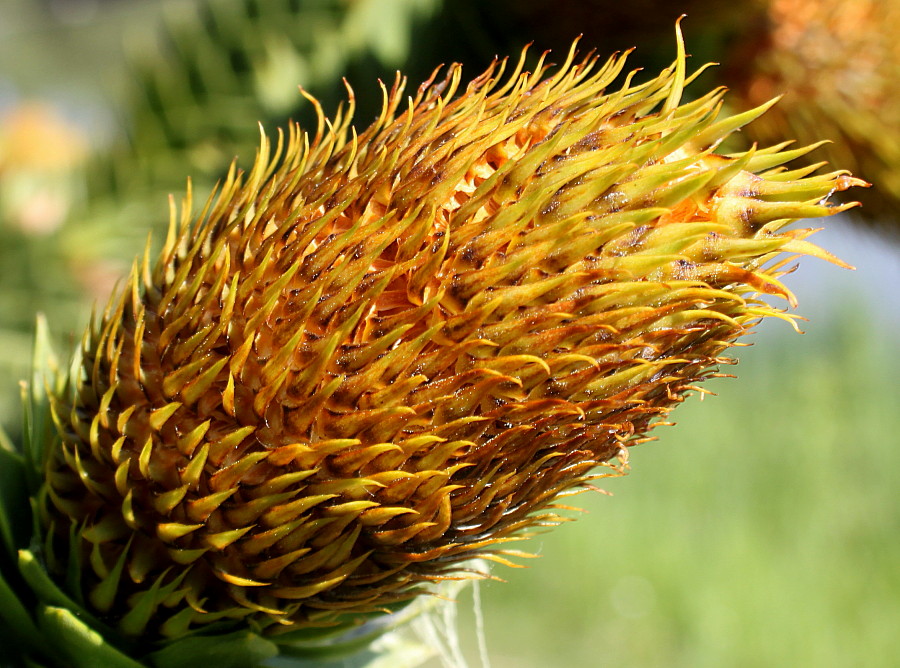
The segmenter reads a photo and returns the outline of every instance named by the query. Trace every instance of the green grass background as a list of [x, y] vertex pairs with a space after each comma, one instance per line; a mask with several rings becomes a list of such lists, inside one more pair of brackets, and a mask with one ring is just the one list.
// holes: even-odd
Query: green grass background
[[[900, 652], [900, 509], [897, 481], [900, 470], [900, 406], [897, 401], [900, 358], [895, 331], [872, 331], [869, 318], [851, 316], [845, 304], [843, 319], [798, 336], [786, 331], [765, 335], [761, 346], [743, 350], [735, 379], [719, 379], [706, 385], [719, 396], [690, 399], [671, 414], [678, 426], [657, 429], [659, 440], [632, 449], [630, 474], [602, 485], [615, 496], [587, 494], [577, 497], [586, 514], [527, 545], [542, 556], [521, 570], [494, 569], [507, 583], [481, 584], [486, 638], [493, 668], [571, 667], [714, 668], [896, 666]], [[471, 599], [460, 599], [462, 633], [470, 657], [476, 657]]]

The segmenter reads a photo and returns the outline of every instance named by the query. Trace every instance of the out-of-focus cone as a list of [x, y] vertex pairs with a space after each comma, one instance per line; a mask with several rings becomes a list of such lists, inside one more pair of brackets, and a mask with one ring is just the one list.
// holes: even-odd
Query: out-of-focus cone
[[728, 59], [724, 79], [733, 92], [733, 103], [749, 108], [777, 95], [784, 95], [780, 103], [760, 122], [747, 129], [747, 136], [764, 144], [780, 137], [792, 136], [803, 142], [815, 139], [832, 140], [821, 153], [825, 159], [839, 163], [873, 184], [872, 188], [858, 195], [864, 206], [855, 213], [895, 233], [900, 233], [900, 85], [900, 0], [768, 0], [765, 19], [749, 29]]

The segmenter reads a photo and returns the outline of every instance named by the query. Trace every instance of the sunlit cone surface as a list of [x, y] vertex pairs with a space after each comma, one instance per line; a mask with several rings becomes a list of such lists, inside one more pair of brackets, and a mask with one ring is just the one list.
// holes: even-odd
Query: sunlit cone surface
[[374, 610], [411, 595], [411, 588], [445, 577], [474, 555], [497, 555], [526, 528], [556, 523], [553, 500], [588, 483], [597, 465], [616, 471], [626, 450], [721, 361], [719, 354], [761, 317], [779, 313], [753, 297], [758, 291], [792, 298], [777, 279], [780, 253], [830, 256], [804, 240], [811, 230], [783, 230], [791, 219], [822, 216], [841, 210], [823, 199], [858, 182], [841, 172], [810, 177], [810, 169], [787, 171], [780, 166], [808, 151], [781, 146], [728, 156], [715, 153], [718, 142], [765, 110], [719, 119], [721, 90], [682, 106], [684, 54], [673, 67], [649, 83], [612, 85], [625, 65], [620, 56], [601, 66], [594, 57], [504, 75], [501, 63], [463, 87], [458, 66], [405, 98], [402, 81], [386, 92], [383, 114], [357, 137], [344, 113], [309, 139], [294, 127], [275, 150], [265, 141], [250, 173], [232, 172], [199, 215], [183, 209], [154, 268], [146, 260], [85, 339], [82, 366], [71, 397], [56, 401], [61, 443], [49, 457], [47, 513], [63, 542], [76, 525], [89, 605], [126, 635], [175, 636], [218, 619], [248, 617], [260, 625], [322, 625], [341, 613]]
[[780, 94], [785, 98], [764, 118], [749, 128], [750, 137], [767, 142], [789, 134], [802, 141], [833, 140], [825, 150], [827, 158], [852, 170], [876, 186], [860, 195], [865, 206], [859, 212], [898, 232], [897, 213], [900, 203], [900, 88], [896, 85], [900, 72], [900, 0], [853, 0], [768, 0], [761, 30], [749, 30], [726, 69], [726, 79], [738, 97], [738, 105], [753, 106]]

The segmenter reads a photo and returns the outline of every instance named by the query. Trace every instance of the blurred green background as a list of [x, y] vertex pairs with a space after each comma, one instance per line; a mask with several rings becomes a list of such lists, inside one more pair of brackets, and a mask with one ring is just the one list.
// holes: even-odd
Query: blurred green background
[[[690, 400], [674, 412], [675, 427], [659, 427], [659, 441], [632, 449], [631, 474], [603, 485], [615, 496], [585, 495], [578, 500], [589, 513], [530, 544], [542, 556], [525, 570], [497, 573], [509, 582], [483, 585], [486, 635], [494, 668], [557, 666], [660, 668], [810, 666], [895, 666], [900, 652], [900, 510], [898, 488], [900, 466], [896, 318], [892, 326], [873, 330], [872, 312], [846, 302], [838, 310], [845, 314], [823, 322], [819, 313], [803, 337], [787, 332], [762, 332], [759, 346], [743, 351], [736, 378], [708, 384], [719, 396]], [[475, 628], [470, 614], [465, 630]]]
[[[781, 322], [764, 323], [731, 371], [740, 377], [708, 383], [717, 396], [691, 398], [672, 415], [678, 426], [657, 429], [658, 441], [632, 449], [630, 475], [602, 485], [615, 495], [583, 494], [573, 502], [589, 512], [525, 545], [541, 557], [520, 570], [495, 569], [508, 583], [481, 584], [487, 649], [493, 668], [600, 667], [894, 666], [900, 653], [900, 502], [900, 245], [848, 217], [828, 219], [818, 242], [859, 268], [851, 273], [810, 260], [788, 279], [810, 321], [800, 337]], [[311, 109], [295, 91], [300, 83], [332, 110], [344, 94], [340, 76], [347, 75], [358, 94], [360, 123], [366, 123], [381, 102], [374, 81], [402, 67], [415, 85], [439, 63], [459, 59], [474, 76], [495, 53], [513, 53], [528, 40], [543, 48], [587, 31], [585, 45], [605, 53], [634, 44], [649, 68], [673, 57], [672, 20], [688, 9], [685, 34], [696, 63], [715, 58], [736, 29], [734, 6], [708, 2], [640, 3], [645, 21], [628, 24], [611, 2], [604, 20], [623, 23], [605, 38], [593, 33], [570, 1], [542, 3], [548, 21], [533, 21], [538, 2], [519, 3], [427, 0], [172, 0], [0, 0], [0, 420], [12, 434], [17, 431], [16, 379], [26, 375], [34, 313], [45, 311], [62, 347], [73, 347], [94, 299], [102, 299], [144, 244], [147, 232], [166, 224], [168, 192], [180, 197], [188, 174], [201, 198], [233, 156], [251, 160], [260, 120], [270, 131], [289, 118], [309, 119]], [[472, 666], [479, 665], [471, 592], [460, 599], [459, 633]]]

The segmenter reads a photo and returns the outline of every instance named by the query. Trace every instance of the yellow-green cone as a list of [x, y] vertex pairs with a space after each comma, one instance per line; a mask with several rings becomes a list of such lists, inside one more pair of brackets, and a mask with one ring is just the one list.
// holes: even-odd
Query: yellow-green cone
[[722, 352], [762, 316], [784, 315], [753, 297], [760, 292], [793, 298], [778, 280], [781, 253], [832, 258], [806, 240], [811, 230], [784, 229], [791, 220], [829, 215], [845, 208], [827, 204], [829, 194], [861, 183], [842, 172], [813, 176], [810, 169], [786, 170], [781, 166], [810, 150], [782, 145], [734, 155], [717, 154], [718, 142], [766, 110], [719, 118], [722, 90], [681, 105], [685, 55], [652, 82], [615, 84], [625, 58], [577, 60], [573, 52], [560, 68], [505, 74], [503, 62], [464, 86], [457, 65], [406, 97], [402, 79], [386, 92], [383, 114], [358, 136], [345, 112], [309, 137], [293, 126], [274, 150], [266, 138], [248, 175], [233, 170], [201, 213], [191, 213], [189, 196], [154, 267], [146, 258], [85, 338], [80, 371], [54, 405], [60, 440], [47, 457], [45, 522], [82, 562], [87, 607], [126, 637], [174, 637], [223, 619], [249, 618], [259, 628], [321, 626], [346, 613], [378, 610], [412, 595], [414, 587], [443, 578], [474, 556], [497, 555], [527, 527], [557, 523], [553, 501], [593, 479], [598, 464], [615, 470], [625, 451], [720, 362]]

